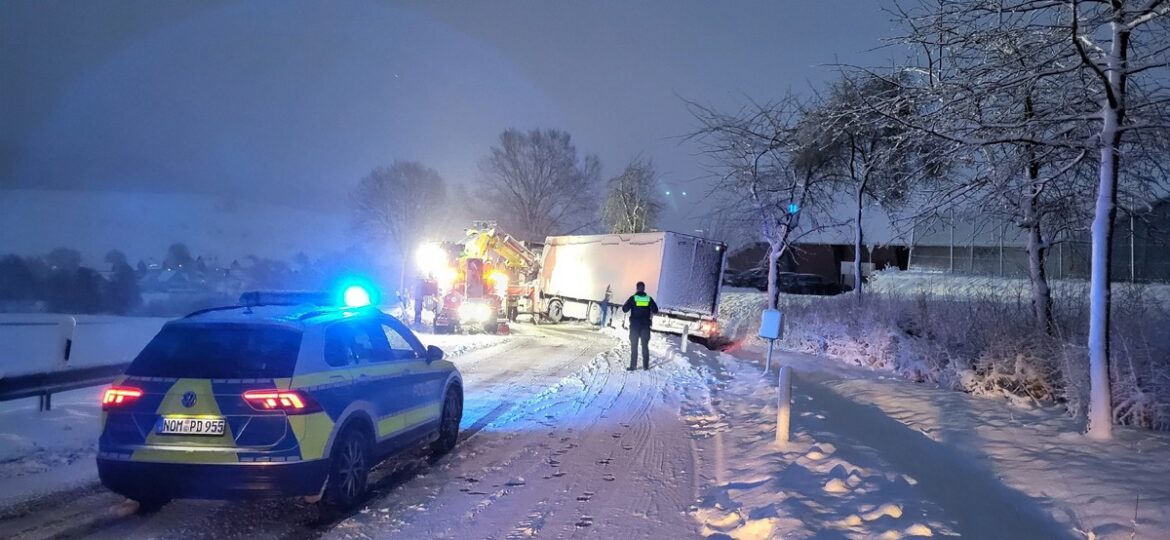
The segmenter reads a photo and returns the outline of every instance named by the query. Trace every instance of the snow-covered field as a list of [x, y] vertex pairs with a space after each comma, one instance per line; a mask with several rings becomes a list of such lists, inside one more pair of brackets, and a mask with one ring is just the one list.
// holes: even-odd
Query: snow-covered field
[[0, 314], [0, 377], [55, 370], [65, 368], [130, 362], [168, 319], [162, 318], [105, 316], [101, 315], [77, 315], [71, 355], [67, 364], [62, 364], [64, 348], [60, 326], [63, 315], [43, 314]]

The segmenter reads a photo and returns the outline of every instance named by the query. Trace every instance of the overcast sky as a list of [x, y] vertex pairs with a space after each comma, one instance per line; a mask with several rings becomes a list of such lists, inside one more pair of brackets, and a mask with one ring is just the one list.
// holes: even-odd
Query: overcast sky
[[347, 190], [372, 167], [399, 159], [419, 159], [453, 181], [474, 181], [478, 162], [503, 128], [557, 127], [571, 132], [580, 151], [599, 153], [607, 178], [638, 154], [654, 159], [675, 195], [687, 189], [689, 201], [673, 201], [667, 225], [677, 229], [691, 228], [703, 183], [691, 183], [702, 174], [689, 150], [676, 140], [693, 125], [679, 97], [726, 106], [748, 97], [764, 100], [832, 78], [831, 62], [881, 64], [895, 53], [875, 50], [893, 30], [878, 0], [777, 0], [761, 2], [480, 2], [98, 1], [37, 1], [0, 2], [0, 186], [74, 190], [192, 192], [262, 199], [292, 205], [342, 208]]

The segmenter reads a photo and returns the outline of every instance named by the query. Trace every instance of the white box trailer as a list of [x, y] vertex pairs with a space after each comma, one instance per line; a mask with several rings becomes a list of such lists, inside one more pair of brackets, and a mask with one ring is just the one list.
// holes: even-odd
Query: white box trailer
[[[641, 280], [661, 310], [653, 322], [654, 330], [681, 334], [685, 326], [690, 334], [704, 339], [718, 335], [717, 320], [723, 271], [725, 266], [726, 246], [719, 242], [673, 232], [650, 232], [646, 233], [567, 236], [550, 237], [546, 239], [537, 285], [545, 313], [554, 320], [561, 316], [598, 322], [607, 286], [612, 289], [612, 303], [619, 306], [635, 292], [635, 284]], [[617, 321], [625, 321], [618, 311]]]

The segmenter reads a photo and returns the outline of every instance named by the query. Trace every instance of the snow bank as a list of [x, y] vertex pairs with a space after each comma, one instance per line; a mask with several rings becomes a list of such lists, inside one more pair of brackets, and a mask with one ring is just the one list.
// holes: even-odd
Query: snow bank
[[[822, 297], [781, 295], [779, 304], [786, 318], [786, 334], [780, 345], [790, 350], [830, 357], [850, 365], [894, 373], [906, 379], [983, 396], [1001, 398], [1029, 408], [1059, 402], [1074, 416], [1084, 416], [1088, 393], [1087, 353], [1084, 347], [1087, 315], [1084, 297], [1056, 297], [1057, 337], [1035, 331], [1027, 300], [1011, 301], [1001, 294], [981, 294], [968, 283], [975, 278], [957, 277], [959, 296], [932, 296], [931, 289], [945, 289], [943, 276], [923, 276], [927, 283], [921, 289], [910, 285], [910, 274], [887, 273], [876, 281], [878, 291], [891, 291], [887, 278], [895, 275], [898, 285], [894, 292], [870, 292], [860, 305], [852, 296]], [[1159, 302], [1160, 286], [1120, 288], [1114, 298], [1113, 339], [1114, 422], [1160, 430], [1170, 430], [1170, 379], [1149, 375], [1170, 371], [1170, 335], [1163, 330], [1170, 322], [1170, 305]], [[731, 337], [742, 345], [763, 343], [754, 336], [767, 297], [762, 293], [729, 292], [724, 295], [720, 319]]]
[[[1170, 485], [1165, 484], [1165, 464], [1170, 461], [1170, 435], [1121, 427], [1114, 442], [1098, 443], [1077, 435], [1075, 422], [1052, 409], [1021, 410], [1007, 404], [889, 378], [871, 370], [847, 366], [816, 356], [784, 352], [778, 357], [796, 369], [792, 440], [785, 448], [774, 445], [776, 389], [774, 376], [760, 377], [763, 349], [751, 342], [733, 354], [719, 354], [707, 379], [710, 395], [688, 406], [705, 413], [689, 418], [696, 437], [716, 455], [714, 481], [690, 512], [709, 538], [897, 538], [956, 535], [983, 538], [1161, 538], [1170, 527]], [[691, 352], [691, 361], [708, 367], [714, 363]]]
[[21, 499], [93, 481], [96, 477], [94, 454], [100, 426], [100, 386], [54, 395], [54, 410], [44, 412], [38, 411], [36, 400], [22, 400], [0, 403], [0, 485], [5, 486], [0, 492], [0, 507]]

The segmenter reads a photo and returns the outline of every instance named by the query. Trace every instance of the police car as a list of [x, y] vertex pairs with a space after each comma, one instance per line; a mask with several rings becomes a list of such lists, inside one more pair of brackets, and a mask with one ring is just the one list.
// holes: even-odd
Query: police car
[[365, 291], [346, 289], [344, 305], [330, 305], [326, 294], [244, 293], [240, 305], [207, 309], [167, 323], [104, 394], [97, 464], [101, 482], [109, 489], [139, 502], [142, 509], [157, 507], [174, 498], [228, 499], [248, 497], [303, 496], [330, 509], [349, 509], [364, 499], [370, 467], [395, 453], [428, 447], [435, 456], [449, 452], [457, 443], [463, 400], [461, 375], [438, 347], [425, 347], [404, 324], [370, 305]]

